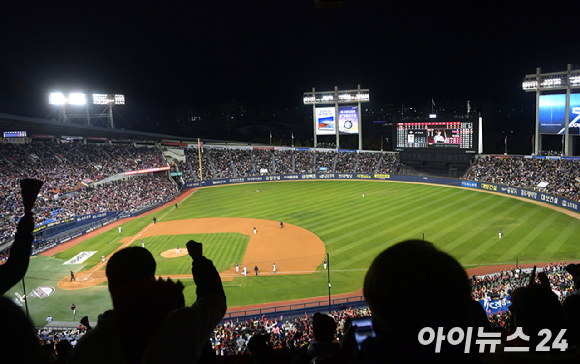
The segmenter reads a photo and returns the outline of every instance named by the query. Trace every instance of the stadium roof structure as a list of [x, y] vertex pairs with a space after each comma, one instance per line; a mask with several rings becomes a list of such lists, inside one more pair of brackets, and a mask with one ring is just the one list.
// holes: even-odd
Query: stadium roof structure
[[[67, 123], [55, 120], [50, 120], [26, 117], [0, 113], [0, 132], [7, 131], [26, 131], [29, 137], [36, 135], [49, 135], [60, 136], [64, 135], [73, 136], [115, 139], [145, 140], [152, 141], [170, 140], [184, 142], [197, 142], [197, 138], [171, 135], [158, 133], [143, 132], [139, 131], [96, 126], [90, 126], [81, 124]], [[225, 143], [234, 145], [239, 144], [247, 145], [249, 143], [243, 143], [232, 141], [205, 139], [201, 139], [202, 142], [220, 144]]]

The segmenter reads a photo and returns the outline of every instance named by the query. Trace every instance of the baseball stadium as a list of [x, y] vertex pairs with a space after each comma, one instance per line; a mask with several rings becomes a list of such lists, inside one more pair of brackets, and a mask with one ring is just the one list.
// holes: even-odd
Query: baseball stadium
[[[565, 264], [579, 260], [576, 237], [580, 235], [578, 163], [577, 158], [479, 155], [452, 177], [407, 173], [409, 168], [401, 160], [403, 153], [315, 148], [276, 147], [217, 141], [200, 141], [168, 136], [91, 127], [76, 127], [74, 136], [62, 135], [71, 125], [48, 125], [44, 122], [3, 115], [3, 126], [17, 120], [24, 134], [4, 138], [0, 145], [2, 158], [2, 262], [8, 261], [19, 217], [24, 213], [18, 175], [45, 182], [36, 200], [33, 252], [25, 277], [3, 295], [25, 309], [42, 338], [83, 336], [78, 320], [86, 316], [93, 327], [101, 313], [113, 308], [105, 268], [115, 253], [127, 247], [147, 248], [156, 261], [156, 277], [182, 282], [186, 306], [198, 299], [186, 243], [191, 240], [202, 243], [204, 256], [213, 262], [221, 278], [228, 309], [218, 329], [254, 319], [273, 328], [285, 316], [307, 321], [314, 312], [334, 312], [335, 317], [370, 315], [362, 289], [368, 269], [380, 253], [404, 240], [426, 240], [461, 263], [472, 283], [472, 295], [488, 312], [490, 322], [503, 326], [510, 302], [509, 293], [528, 277], [533, 266], [550, 274], [554, 291], [562, 301], [573, 290], [572, 277], [564, 271]], [[217, 352], [230, 346], [212, 339]], [[512, 285], [496, 282], [497, 277], [508, 277]], [[405, 269], [423, 269], [419, 265]]]

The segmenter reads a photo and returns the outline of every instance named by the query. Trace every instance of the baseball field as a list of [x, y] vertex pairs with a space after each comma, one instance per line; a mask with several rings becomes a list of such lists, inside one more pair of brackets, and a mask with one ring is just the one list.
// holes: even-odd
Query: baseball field
[[[577, 215], [519, 199], [496, 194], [465, 189], [421, 184], [368, 181], [299, 181], [232, 185], [199, 189], [179, 201], [177, 209], [174, 204], [140, 217], [110, 225], [95, 236], [55, 254], [50, 252], [32, 258], [25, 280], [27, 295], [36, 290], [42, 298], [29, 296], [28, 305], [33, 322], [41, 326], [49, 313], [56, 321], [72, 321], [86, 315], [95, 322], [97, 315], [111, 307], [101, 256], [109, 257], [122, 246], [145, 246], [157, 258], [157, 274], [182, 280], [187, 303], [195, 302], [195, 288], [190, 271], [191, 262], [184, 245], [191, 238], [204, 244], [204, 254], [214, 262], [222, 276], [229, 307], [328, 295], [327, 272], [322, 265], [327, 252], [330, 257], [332, 295], [360, 290], [367, 269], [374, 258], [387, 247], [406, 239], [426, 239], [459, 260], [465, 268], [521, 263], [579, 260], [578, 241], [580, 222]], [[5, 294], [13, 299], [24, 294], [21, 283]], [[79, 254], [91, 255], [80, 264], [63, 264]], [[70, 307], [73, 302], [77, 307], [76, 317], [72, 316]], [[75, 272], [76, 281], [70, 282], [70, 270]], [[246, 277], [240, 273], [245, 265], [249, 271]], [[235, 271], [236, 261], [240, 266], [240, 272]], [[253, 272], [256, 265], [259, 269], [258, 276]], [[277, 273], [271, 272], [275, 262]], [[120, 235], [117, 226], [123, 227]]]

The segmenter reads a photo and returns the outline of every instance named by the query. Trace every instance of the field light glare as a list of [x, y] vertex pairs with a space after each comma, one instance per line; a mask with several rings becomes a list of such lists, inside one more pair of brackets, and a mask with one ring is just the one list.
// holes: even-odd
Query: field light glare
[[49, 96], [49, 104], [56, 105], [62, 105], [66, 103], [66, 101], [67, 101], [62, 93], [50, 93]]
[[69, 96], [69, 104], [74, 105], [84, 105], [87, 103], [86, 100], [86, 95], [83, 93], [71, 93]]

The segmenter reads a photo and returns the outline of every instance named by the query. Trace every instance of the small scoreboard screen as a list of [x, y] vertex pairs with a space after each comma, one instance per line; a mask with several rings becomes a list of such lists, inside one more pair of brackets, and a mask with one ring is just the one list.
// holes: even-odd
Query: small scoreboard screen
[[447, 122], [431, 122], [397, 123], [396, 130], [396, 148], [429, 148], [433, 149], [437, 148], [452, 149], [474, 149], [473, 121], [449, 121]]
[[3, 133], [3, 137], [6, 138], [26, 137], [27, 137], [27, 135], [26, 131], [6, 131], [4, 132]]

